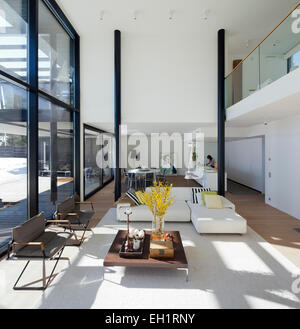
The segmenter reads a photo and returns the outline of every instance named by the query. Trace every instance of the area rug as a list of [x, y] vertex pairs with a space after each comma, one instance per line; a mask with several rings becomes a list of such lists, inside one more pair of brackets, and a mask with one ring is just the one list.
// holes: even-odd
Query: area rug
[[[124, 225], [116, 220], [116, 209], [111, 208], [94, 230], [93, 233], [72, 258], [71, 264], [60, 273], [38, 301], [34, 307], [44, 309], [61, 308], [89, 309], [94, 308], [111, 308], [115, 309], [134, 308], [138, 309], [151, 308], [183, 309], [188, 308], [207, 308], [211, 309], [226, 308], [300, 308], [300, 289], [297, 289], [297, 276], [300, 270], [253, 231], [249, 227], [247, 234], [243, 236], [231, 235], [198, 235], [191, 223], [166, 223], [166, 230], [180, 230], [190, 269], [190, 281], [186, 282], [185, 271], [173, 269], [155, 269], [103, 267], [103, 261], [118, 230], [125, 229]], [[132, 223], [133, 227], [150, 229], [151, 223]]]

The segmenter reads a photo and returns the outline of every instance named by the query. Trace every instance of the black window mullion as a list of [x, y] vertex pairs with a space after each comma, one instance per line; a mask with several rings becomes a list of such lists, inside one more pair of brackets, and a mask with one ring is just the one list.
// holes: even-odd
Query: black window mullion
[[28, 218], [30, 218], [37, 214], [39, 210], [38, 207], [38, 95], [37, 91], [38, 87], [38, 1], [34, 0], [28, 0], [29, 12], [28, 51], [28, 69], [29, 67], [28, 78], [29, 84], [32, 88], [29, 93], [28, 126], [27, 133], [28, 131], [28, 176], [27, 174], [28, 182]]
[[81, 135], [80, 137], [81, 132], [80, 125], [80, 39], [78, 35], [76, 35], [72, 42], [73, 56], [71, 57], [73, 62], [74, 71], [73, 82], [73, 103], [74, 107], [79, 111], [74, 113], [74, 145], [74, 159], [73, 163], [74, 169], [74, 188], [75, 192], [79, 195], [81, 194], [80, 188], [81, 184], [81, 165], [80, 161], [81, 155], [80, 149], [81, 147], [80, 143]]

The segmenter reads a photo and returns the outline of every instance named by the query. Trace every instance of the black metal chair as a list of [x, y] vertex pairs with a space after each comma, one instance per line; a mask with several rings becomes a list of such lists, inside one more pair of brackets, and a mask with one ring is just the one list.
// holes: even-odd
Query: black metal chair
[[[19, 226], [13, 229], [12, 236], [13, 238], [8, 247], [7, 260], [27, 260], [26, 264], [13, 287], [14, 290], [44, 290], [48, 287], [59, 260], [60, 260], [66, 244], [72, 235], [72, 233], [64, 232], [59, 232], [45, 231], [46, 223], [44, 212], [28, 220]], [[20, 287], [17, 286], [18, 283], [29, 264], [33, 260], [42, 260], [42, 279], [43, 285], [40, 287], [30, 287], [28, 284]], [[56, 260], [55, 264], [48, 279], [46, 277], [46, 260]]]
[[137, 175], [134, 173], [128, 173], [128, 189], [130, 190], [134, 189], [136, 192], [138, 189], [139, 184]]

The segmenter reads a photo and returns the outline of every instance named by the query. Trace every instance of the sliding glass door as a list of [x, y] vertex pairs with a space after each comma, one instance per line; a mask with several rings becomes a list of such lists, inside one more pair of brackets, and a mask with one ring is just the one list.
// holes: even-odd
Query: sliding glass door
[[96, 128], [84, 124], [84, 188], [85, 198], [87, 198], [99, 190], [113, 179], [112, 161], [113, 147], [112, 145], [113, 141], [113, 135], [102, 131]]

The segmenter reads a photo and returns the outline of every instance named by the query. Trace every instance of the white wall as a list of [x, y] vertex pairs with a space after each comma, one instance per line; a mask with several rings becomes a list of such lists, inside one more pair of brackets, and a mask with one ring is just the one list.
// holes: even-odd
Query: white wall
[[263, 138], [257, 137], [259, 138], [254, 138], [244, 139], [232, 141], [228, 141], [225, 143], [226, 151], [226, 171], [229, 179], [250, 187], [264, 193], [264, 187], [265, 175], [263, 161], [264, 161], [263, 156], [264, 153], [263, 148]]
[[237, 138], [250, 137], [264, 135], [265, 139], [265, 197], [266, 203], [300, 220], [300, 199], [299, 195], [300, 177], [300, 151], [300, 115], [296, 115], [281, 120], [271, 122], [266, 125], [262, 124], [254, 126], [241, 128], [239, 127], [227, 127], [225, 136]]
[[[82, 121], [92, 123], [113, 123], [114, 93], [114, 30], [119, 29], [122, 33], [122, 123], [162, 122], [184, 122], [217, 123], [217, 31], [221, 22], [213, 20], [206, 22], [198, 18], [203, 8], [201, 3], [193, 2], [192, 6], [186, 7], [186, 3], [176, 4], [176, 12], [173, 20], [169, 20], [170, 4], [159, 0], [145, 1], [108, 1], [88, 0], [89, 6], [86, 1], [58, 0], [81, 37], [81, 103]], [[133, 9], [137, 10], [137, 18], [135, 22], [133, 18]], [[105, 11], [102, 22], [99, 17], [101, 10]]]
[[271, 173], [271, 178], [266, 177], [267, 183], [267, 191], [268, 197], [266, 201], [271, 205], [299, 219], [300, 219], [300, 196], [299, 192], [300, 180], [300, 124], [300, 114], [299, 116], [287, 118], [287, 119], [270, 123], [267, 127], [267, 140], [266, 138], [267, 156], [266, 171]]

